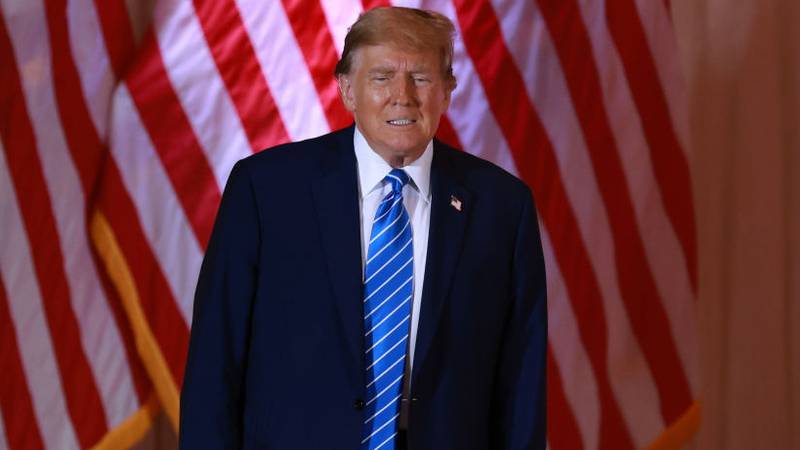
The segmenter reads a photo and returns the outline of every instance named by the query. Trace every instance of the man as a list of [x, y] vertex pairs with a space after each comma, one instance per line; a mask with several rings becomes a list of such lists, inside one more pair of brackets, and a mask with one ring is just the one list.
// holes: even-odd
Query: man
[[378, 8], [363, 14], [349, 31], [337, 70], [341, 97], [355, 120], [355, 126], [307, 141], [277, 147], [242, 160], [232, 169], [198, 282], [190, 347], [182, 393], [180, 442], [183, 449], [525, 449], [545, 449], [546, 296], [544, 270], [534, 206], [527, 186], [495, 166], [432, 139], [456, 84], [452, 73], [453, 25], [440, 14], [405, 8]]

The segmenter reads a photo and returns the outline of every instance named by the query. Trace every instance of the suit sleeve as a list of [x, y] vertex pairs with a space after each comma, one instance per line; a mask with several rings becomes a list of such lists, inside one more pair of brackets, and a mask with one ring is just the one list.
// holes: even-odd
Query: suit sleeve
[[190, 343], [181, 396], [179, 445], [181, 449], [236, 449], [241, 447], [242, 431], [244, 376], [250, 329], [250, 316], [257, 283], [257, 262], [260, 243], [258, 214], [252, 183], [244, 165], [241, 161], [234, 166], [226, 186], [206, 253], [203, 261], [195, 294]]
[[497, 367], [492, 416], [492, 434], [494, 442], [493, 448], [509, 450], [544, 450], [546, 446], [546, 373], [547, 349], [547, 299], [544, 261], [535, 209], [530, 192], [527, 187], [518, 226], [512, 268], [512, 301]]

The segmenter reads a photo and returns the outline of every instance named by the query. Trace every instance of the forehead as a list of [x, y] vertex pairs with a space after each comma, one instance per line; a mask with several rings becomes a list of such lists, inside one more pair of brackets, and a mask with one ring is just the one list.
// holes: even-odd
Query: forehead
[[440, 54], [434, 49], [424, 49], [420, 50], [405, 48], [394, 45], [379, 44], [361, 47], [355, 51], [353, 61], [357, 72], [362, 70], [371, 71], [382, 70], [401, 71], [438, 71], [441, 67]]

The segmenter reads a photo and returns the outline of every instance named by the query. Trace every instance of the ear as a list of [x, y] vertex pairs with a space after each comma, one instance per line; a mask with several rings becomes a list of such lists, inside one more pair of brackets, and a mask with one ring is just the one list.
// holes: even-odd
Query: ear
[[453, 91], [455, 90], [457, 86], [457, 82], [455, 77], [451, 76], [447, 83], [445, 92], [445, 96], [447, 104], [449, 105], [452, 95]]
[[445, 85], [444, 94], [444, 98], [443, 100], [444, 104], [443, 111], [447, 111], [449, 107], [451, 101], [452, 93], [455, 89], [456, 83], [454, 79], [451, 81], [447, 81]]
[[338, 76], [337, 80], [338, 82], [338, 88], [340, 96], [347, 110], [354, 113], [355, 107], [355, 103], [354, 92], [352, 84], [352, 80], [348, 74], [343, 74]]

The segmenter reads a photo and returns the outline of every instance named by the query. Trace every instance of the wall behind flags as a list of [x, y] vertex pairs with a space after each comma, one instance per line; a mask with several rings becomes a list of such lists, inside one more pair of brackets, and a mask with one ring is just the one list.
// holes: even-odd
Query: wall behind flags
[[800, 4], [794, 0], [387, 0], [153, 0], [0, 0], [0, 413], [0, 449], [174, 449], [179, 395], [191, 319], [194, 284], [224, 183], [234, 161], [276, 144], [318, 135], [351, 123], [337, 96], [333, 72], [347, 28], [362, 10], [391, 3], [434, 9], [452, 18], [457, 28], [454, 69], [459, 84], [437, 137], [496, 163], [526, 181], [536, 194], [547, 265], [549, 302], [548, 445], [552, 450], [595, 449], [800, 449], [800, 93]]
[[674, 0], [675, 21], [684, 69], [689, 83], [693, 149], [692, 164], [700, 246], [700, 279], [699, 304], [702, 353], [704, 414], [697, 449], [800, 449], [800, 126], [800, 31], [796, 25], [800, 19], [800, 4], [795, 1], [768, 0], [743, 2]]

